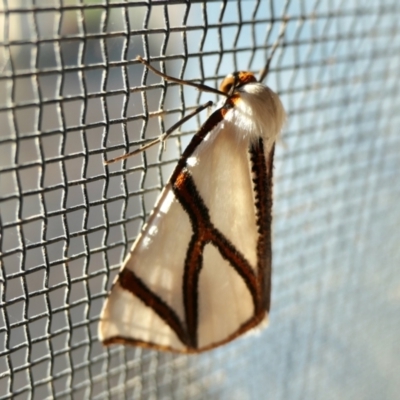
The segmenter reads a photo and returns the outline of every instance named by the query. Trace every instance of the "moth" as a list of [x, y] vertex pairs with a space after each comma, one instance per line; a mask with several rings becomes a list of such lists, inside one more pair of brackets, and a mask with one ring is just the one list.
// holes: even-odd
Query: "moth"
[[[101, 313], [99, 327], [99, 337], [103, 344], [126, 344], [182, 353], [196, 353], [211, 349], [231, 341], [253, 328], [266, 323], [270, 307], [271, 279], [271, 243], [272, 189], [274, 145], [285, 121], [285, 112], [279, 96], [261, 82], [266, 76], [273, 51], [258, 81], [252, 72], [237, 72], [228, 76], [222, 81], [219, 90], [170, 77], [153, 68], [148, 62], [138, 57], [145, 66], [166, 79], [223, 95], [223, 101], [196, 133], [180, 158], [168, 182], [160, 194], [147, 222], [132, 247], [115, 281]], [[163, 136], [150, 144], [165, 140], [178, 123]], [[185, 120], [207, 107], [208, 103], [194, 111]], [[133, 153], [145, 150], [146, 146]]]

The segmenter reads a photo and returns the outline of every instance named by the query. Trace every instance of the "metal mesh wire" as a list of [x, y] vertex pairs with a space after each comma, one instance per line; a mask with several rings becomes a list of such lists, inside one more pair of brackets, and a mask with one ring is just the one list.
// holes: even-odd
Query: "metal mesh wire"
[[[398, 0], [226, 1], [166, 1], [2, 0], [0, 7], [0, 216], [1, 220], [0, 399], [88, 398], [237, 399], [397, 399], [400, 391], [400, 273], [400, 192], [399, 77], [400, 63], [399, 4]], [[184, 125], [181, 134], [170, 140], [164, 153], [157, 147], [117, 165], [106, 167], [103, 160], [123, 153], [163, 131], [198, 104], [215, 97], [163, 82], [134, 61], [139, 53], [170, 74], [215, 85], [231, 70], [260, 70], [279, 31], [284, 14], [290, 18], [283, 42], [273, 60], [267, 84], [279, 93], [290, 116], [282, 139], [278, 144], [275, 164], [273, 305], [269, 329], [200, 356], [183, 356], [125, 347], [102, 348], [96, 336], [99, 313], [113, 278], [185, 145], [206, 114]]]

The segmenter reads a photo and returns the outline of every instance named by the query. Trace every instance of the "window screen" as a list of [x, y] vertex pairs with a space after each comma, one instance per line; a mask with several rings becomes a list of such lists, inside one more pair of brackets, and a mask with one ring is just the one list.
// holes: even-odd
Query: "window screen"
[[[377, 399], [397, 399], [400, 388], [400, 206], [400, 118], [399, 75], [400, 65], [399, 4], [397, 0], [223, 1], [0, 0], [0, 252], [0, 399]], [[157, 146], [124, 162], [106, 166], [103, 161], [130, 151], [160, 134], [199, 104], [216, 97], [166, 82], [145, 69], [134, 58], [140, 55], [171, 75], [215, 86], [232, 70], [261, 70], [286, 16], [289, 20], [284, 37], [274, 56], [266, 83], [279, 94], [288, 113], [288, 121], [277, 145], [274, 174], [273, 279], [272, 310], [268, 329], [196, 357], [118, 346], [103, 349], [97, 334], [99, 314], [115, 275], [190, 137], [207, 117], [207, 110], [181, 127], [168, 142], [165, 153]]]

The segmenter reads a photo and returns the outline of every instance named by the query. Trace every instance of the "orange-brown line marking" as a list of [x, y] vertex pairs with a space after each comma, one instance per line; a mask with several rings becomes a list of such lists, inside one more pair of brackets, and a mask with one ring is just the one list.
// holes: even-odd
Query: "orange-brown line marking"
[[202, 265], [203, 250], [206, 243], [212, 243], [219, 251], [222, 257], [227, 260], [230, 264], [244, 280], [253, 298], [255, 311], [259, 310], [261, 306], [258, 303], [260, 299], [259, 288], [256, 277], [249, 263], [245, 258], [222, 233], [215, 228], [210, 220], [209, 213], [207, 208], [196, 187], [192, 177], [188, 171], [184, 169], [177, 178], [176, 183], [173, 187], [174, 193], [191, 220], [193, 235], [189, 244], [186, 256], [183, 285], [183, 294], [186, 320], [188, 332], [192, 345], [197, 346], [198, 310], [198, 284], [199, 276]]
[[198, 347], [198, 338], [197, 334], [198, 322], [198, 285], [200, 273], [203, 262], [203, 251], [206, 243], [195, 233], [192, 237], [187, 250], [185, 262], [183, 282], [183, 294], [185, 315], [188, 333], [192, 345], [196, 348]]
[[197, 347], [198, 308], [198, 284], [200, 271], [202, 267], [203, 256], [203, 252], [205, 244], [210, 241], [211, 237], [209, 233], [209, 228], [211, 224], [210, 218], [208, 210], [198, 192], [190, 175], [186, 169], [183, 169], [179, 175], [173, 188], [174, 192], [190, 219], [193, 231], [193, 234], [186, 253], [183, 282], [183, 295], [186, 321], [188, 333], [193, 346]]
[[269, 155], [269, 159], [268, 170], [265, 157], [263, 140], [260, 138], [257, 144], [253, 145], [250, 149], [250, 156], [252, 168], [255, 198], [256, 219], [259, 235], [257, 246], [257, 269], [260, 299], [259, 306], [269, 311], [270, 307], [271, 277], [272, 252], [271, 247], [271, 233], [272, 211], [272, 179], [273, 167], [274, 145]]
[[147, 306], [153, 309], [155, 313], [161, 317], [174, 331], [182, 343], [190, 347], [188, 336], [184, 327], [177, 314], [158, 296], [154, 293], [144, 284], [142, 280], [135, 275], [131, 270], [124, 268], [119, 275], [119, 282], [122, 288], [130, 292], [137, 297]]
[[174, 186], [178, 177], [183, 168], [186, 166], [187, 159], [191, 156], [196, 149], [202, 142], [209, 132], [214, 128], [221, 122], [228, 111], [233, 105], [232, 98], [228, 98], [223, 107], [220, 108], [213, 112], [209, 118], [203, 124], [193, 137], [189, 144], [184, 151], [176, 166], [172, 175], [169, 182]]

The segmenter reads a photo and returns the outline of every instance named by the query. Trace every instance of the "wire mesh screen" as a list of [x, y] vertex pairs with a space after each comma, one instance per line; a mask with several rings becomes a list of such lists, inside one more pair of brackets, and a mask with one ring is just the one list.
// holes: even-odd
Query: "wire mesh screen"
[[[2, 0], [0, 7], [0, 216], [1, 220], [0, 399], [88, 398], [239, 399], [397, 399], [400, 391], [400, 206], [399, 70], [400, 66], [399, 4], [397, 0], [229, 1], [202, 1]], [[166, 152], [157, 147], [115, 165], [105, 166], [104, 161], [134, 149], [150, 138], [155, 138], [199, 104], [216, 97], [164, 81], [148, 72], [134, 58], [140, 54], [171, 75], [216, 86], [226, 74], [236, 70], [261, 70], [285, 16], [289, 18], [285, 34], [272, 62], [267, 84], [279, 94], [288, 113], [288, 121], [275, 153], [272, 310], [268, 329], [196, 357], [118, 346], [103, 348], [97, 337], [99, 314], [113, 280], [184, 147], [208, 113], [188, 121], [168, 142]]]

